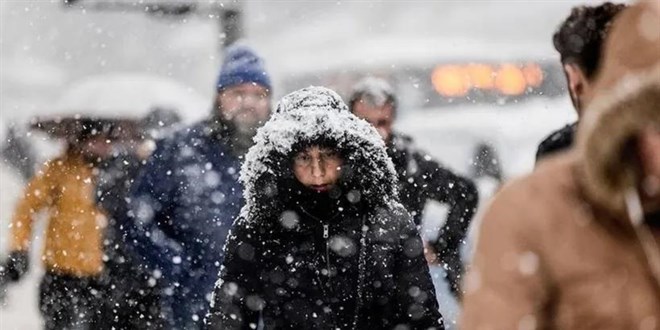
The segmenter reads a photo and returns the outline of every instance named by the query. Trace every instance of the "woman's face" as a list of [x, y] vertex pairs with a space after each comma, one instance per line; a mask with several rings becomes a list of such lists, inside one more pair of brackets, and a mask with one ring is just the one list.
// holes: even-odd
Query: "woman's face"
[[312, 146], [294, 155], [293, 162], [293, 171], [296, 178], [304, 186], [319, 192], [324, 192], [330, 190], [338, 181], [340, 176], [343, 159], [335, 149]]

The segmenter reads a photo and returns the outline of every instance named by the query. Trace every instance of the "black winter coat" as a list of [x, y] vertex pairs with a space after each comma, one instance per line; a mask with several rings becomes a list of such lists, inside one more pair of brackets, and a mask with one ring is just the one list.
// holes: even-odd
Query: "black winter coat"
[[[352, 115], [334, 92], [321, 88], [310, 88], [291, 94], [283, 99], [273, 117], [257, 134], [256, 144], [248, 154], [241, 173], [247, 204], [233, 227], [225, 248], [225, 258], [207, 322], [211, 329], [254, 329], [261, 315], [266, 329], [393, 329], [402, 324], [409, 329], [439, 329], [443, 328], [433, 285], [423, 253], [423, 245], [415, 224], [396, 198], [396, 177], [383, 143], [373, 128]], [[335, 146], [344, 157], [340, 187], [326, 195], [308, 191], [292, 178], [289, 159], [301, 143], [314, 144], [319, 141]]]
[[416, 228], [402, 207], [365, 213], [361, 210], [352, 209], [332, 215], [317, 217], [299, 209], [287, 216], [299, 217], [300, 225], [288, 230], [280, 224], [277, 217], [267, 220], [268, 224], [251, 225], [249, 219], [239, 219], [227, 246], [227, 252], [221, 277], [223, 285], [217, 289], [211, 319], [214, 329], [247, 329], [258, 323], [260, 309], [267, 329], [392, 329], [403, 323], [413, 329], [441, 328], [437, 321], [440, 317], [433, 286], [423, 254], [423, 246]]
[[437, 240], [431, 243], [438, 254], [438, 258], [446, 270], [450, 288], [456, 296], [460, 296], [461, 276], [463, 272], [463, 266], [460, 256], [461, 245], [464, 244], [469, 226], [478, 204], [478, 190], [472, 181], [468, 179], [455, 174], [425, 153], [415, 148], [411, 138], [400, 134], [395, 133], [388, 147], [388, 155], [392, 158], [399, 180], [399, 194], [401, 202], [407, 210], [411, 213], [416, 224], [420, 226], [423, 216], [424, 207], [428, 201], [433, 200], [448, 205], [449, 210], [445, 223], [439, 231]]
[[126, 247], [124, 234], [126, 215], [129, 211], [128, 202], [128, 197], [131, 186], [141, 167], [140, 161], [137, 157], [125, 154], [121, 154], [100, 164], [100, 174], [98, 179], [96, 196], [98, 204], [103, 208], [109, 220], [105, 232], [104, 242], [105, 262], [105, 274], [104, 278], [105, 290], [104, 304], [101, 308], [98, 329], [159, 329], [163, 327], [163, 323], [160, 317], [160, 288], [150, 272], [141, 266], [137, 257], [130, 252]]

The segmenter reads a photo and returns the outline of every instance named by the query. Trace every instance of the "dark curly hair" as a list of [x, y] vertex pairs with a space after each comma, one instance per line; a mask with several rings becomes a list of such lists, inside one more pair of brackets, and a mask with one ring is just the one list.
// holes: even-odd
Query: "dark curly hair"
[[553, 43], [555, 48], [560, 54], [562, 63], [575, 63], [582, 69], [588, 79], [593, 79], [599, 66], [601, 58], [601, 53], [605, 39], [613, 20], [627, 5], [621, 4], [614, 4], [609, 1], [597, 6], [578, 6], [573, 8], [570, 15], [559, 27], [553, 37]]

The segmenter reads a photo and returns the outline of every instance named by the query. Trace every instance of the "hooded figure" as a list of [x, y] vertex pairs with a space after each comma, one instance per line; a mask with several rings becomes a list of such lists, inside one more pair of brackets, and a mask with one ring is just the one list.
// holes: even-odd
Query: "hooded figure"
[[[397, 177], [382, 140], [374, 128], [351, 114], [337, 94], [325, 88], [309, 87], [284, 96], [270, 121], [257, 133], [255, 146], [250, 149], [241, 172], [246, 204], [234, 224], [225, 249], [225, 259], [214, 294], [213, 305], [207, 320], [212, 329], [246, 329], [256, 327], [261, 314], [266, 329], [391, 329], [403, 324], [409, 329], [439, 329], [443, 327], [427, 265], [423, 255], [422, 241], [410, 216], [397, 200]], [[326, 152], [320, 157], [341, 159], [338, 181], [330, 187], [316, 186], [312, 190], [298, 179], [296, 163], [308, 161], [296, 155], [317, 147]]]
[[462, 324], [462, 329], [657, 329], [660, 323], [660, 224], [660, 107], [660, 6], [647, 2], [624, 10], [616, 20], [606, 45], [603, 67], [597, 82], [595, 94], [580, 123], [575, 148], [565, 154], [547, 159], [529, 176], [509, 185], [497, 195], [484, 219], [473, 265], [466, 279], [466, 291]]

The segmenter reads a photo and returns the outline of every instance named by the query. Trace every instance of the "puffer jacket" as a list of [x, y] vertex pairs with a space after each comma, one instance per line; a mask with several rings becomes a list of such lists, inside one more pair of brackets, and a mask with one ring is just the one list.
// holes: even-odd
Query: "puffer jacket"
[[65, 275], [82, 276], [97, 276], [103, 271], [103, 247], [102, 243], [103, 231], [107, 224], [107, 218], [97, 205], [95, 197], [96, 178], [97, 174], [93, 165], [78, 154], [68, 152], [63, 156], [49, 161], [29, 182], [15, 212], [11, 227], [10, 251], [27, 251], [30, 247], [32, 232], [37, 214], [46, 210], [48, 222], [43, 255], [43, 262], [46, 270]]

